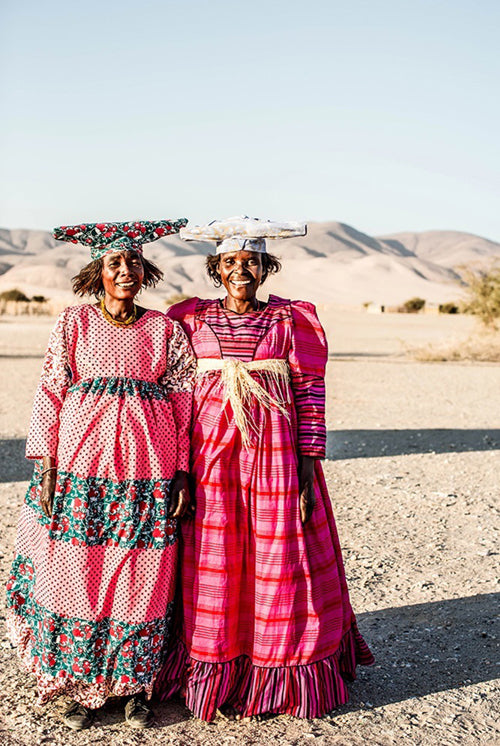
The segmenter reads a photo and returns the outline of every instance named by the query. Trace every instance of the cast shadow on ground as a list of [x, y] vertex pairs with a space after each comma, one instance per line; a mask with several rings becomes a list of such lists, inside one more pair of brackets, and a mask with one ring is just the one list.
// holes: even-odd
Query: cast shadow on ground
[[[456, 599], [379, 610], [357, 615], [360, 630], [374, 653], [376, 660], [374, 667], [358, 667], [358, 680], [350, 688], [350, 703], [334, 711], [332, 715], [361, 710], [367, 707], [381, 707], [385, 705], [494, 679], [498, 676], [495, 655], [496, 642], [495, 637], [495, 623], [498, 619], [500, 593], [492, 593]], [[163, 703], [155, 702], [156, 727], [160, 731], [170, 724], [190, 719], [191, 715], [178, 698]], [[98, 714], [99, 725], [118, 725], [123, 719], [123, 702], [110, 701]]]
[[0, 439], [0, 483], [23, 481], [27, 481], [31, 479], [33, 468], [33, 462], [26, 459], [25, 456], [26, 439]]
[[439, 453], [485, 451], [500, 449], [500, 429], [418, 429], [380, 430], [337, 430], [328, 432], [326, 459], [336, 460], [389, 456], [408, 455], [416, 453]]
[[500, 592], [380, 610], [358, 615], [359, 628], [377, 659], [374, 668], [358, 668], [358, 682], [351, 687], [351, 702], [344, 709], [357, 709], [367, 703], [376, 707], [411, 698], [491, 680], [498, 677], [498, 647], [497, 642], [500, 605]]
[[403, 352], [399, 353], [389, 352], [370, 352], [354, 351], [352, 352], [337, 352], [328, 354], [329, 359], [333, 359], [341, 361], [346, 361], [362, 358], [377, 358], [392, 359], [396, 357], [403, 357], [405, 353]]
[[44, 359], [44, 353], [28, 354], [24, 353], [14, 354], [4, 354], [0, 354], [0, 359], [4, 360], [13, 359]]

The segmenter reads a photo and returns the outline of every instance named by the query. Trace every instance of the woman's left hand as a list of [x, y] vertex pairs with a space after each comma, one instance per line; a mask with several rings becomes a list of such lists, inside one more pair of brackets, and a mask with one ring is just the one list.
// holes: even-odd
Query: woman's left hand
[[311, 517], [316, 501], [314, 489], [314, 474], [315, 458], [308, 456], [301, 456], [299, 460], [299, 487], [300, 513], [302, 525], [305, 525]]
[[171, 490], [171, 507], [169, 511], [169, 516], [175, 518], [182, 518], [186, 513], [193, 514], [194, 510], [194, 504], [191, 500], [189, 487], [188, 474], [187, 472], [178, 470], [175, 475]]

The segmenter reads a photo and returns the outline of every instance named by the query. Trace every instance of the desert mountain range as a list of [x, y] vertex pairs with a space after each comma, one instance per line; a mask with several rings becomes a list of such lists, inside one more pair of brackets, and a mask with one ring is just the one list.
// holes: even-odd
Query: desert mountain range
[[[265, 284], [262, 295], [272, 292], [285, 297], [300, 298], [319, 303], [355, 305], [370, 301], [379, 304], [396, 305], [415, 295], [424, 298], [431, 304], [460, 299], [457, 268], [463, 265], [474, 266], [500, 257], [500, 244], [471, 234], [449, 231], [412, 232], [373, 237], [340, 222], [309, 223], [307, 236], [283, 241], [268, 241], [268, 250], [282, 259], [283, 271]], [[62, 302], [71, 302], [71, 279], [90, 258], [88, 250], [83, 246], [55, 241], [48, 231], [0, 229], [0, 291], [17, 287], [29, 296], [40, 294]], [[204, 257], [214, 249], [212, 244], [201, 242], [183, 242], [177, 236], [156, 241], [146, 247], [146, 256], [158, 264], [165, 273], [165, 279], [154, 292], [144, 292], [144, 301], [147, 305], [161, 307], [166, 299], [176, 294], [197, 295], [213, 298], [221, 293], [211, 286], [204, 272]]]

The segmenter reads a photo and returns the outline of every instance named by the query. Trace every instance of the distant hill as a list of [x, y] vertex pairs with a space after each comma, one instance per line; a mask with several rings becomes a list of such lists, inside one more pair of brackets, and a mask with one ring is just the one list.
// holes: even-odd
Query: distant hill
[[[283, 241], [269, 241], [268, 250], [282, 258], [283, 271], [266, 282], [265, 291], [321, 303], [355, 305], [370, 301], [394, 306], [415, 295], [436, 303], [456, 299], [461, 295], [456, 268], [460, 265], [478, 264], [500, 256], [500, 244], [474, 235], [451, 231], [430, 231], [419, 233], [402, 233], [377, 237], [369, 236], [342, 222], [310, 223], [307, 236]], [[40, 231], [0, 229], [0, 291], [16, 287], [29, 295], [40, 294], [63, 301], [71, 300], [71, 279], [90, 258], [85, 247], [55, 241], [48, 232]], [[209, 282], [204, 271], [204, 257], [214, 249], [212, 243], [185, 243], [176, 236], [152, 243], [146, 247], [146, 255], [158, 264], [165, 273], [165, 281], [154, 291], [144, 292], [144, 303], [161, 307], [165, 299], [177, 293], [215, 297], [220, 294]]]

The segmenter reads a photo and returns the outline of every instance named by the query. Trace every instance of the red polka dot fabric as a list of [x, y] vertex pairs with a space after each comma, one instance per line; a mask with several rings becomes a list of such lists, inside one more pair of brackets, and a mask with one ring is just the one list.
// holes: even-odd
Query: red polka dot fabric
[[169, 515], [171, 483], [176, 471], [189, 469], [189, 434], [195, 362], [188, 339], [180, 326], [161, 313], [147, 310], [130, 328], [117, 327], [106, 322], [98, 306], [86, 305], [66, 309], [60, 316], [51, 335], [35, 400], [26, 451], [27, 458], [55, 457], [57, 465], [57, 479], [52, 518], [47, 518], [40, 508], [41, 462], [37, 462], [21, 515], [14, 563], [8, 585], [9, 629], [25, 666], [37, 676], [41, 704], [63, 692], [90, 707], [100, 707], [108, 696], [151, 691], [170, 631], [177, 560], [177, 524]]

